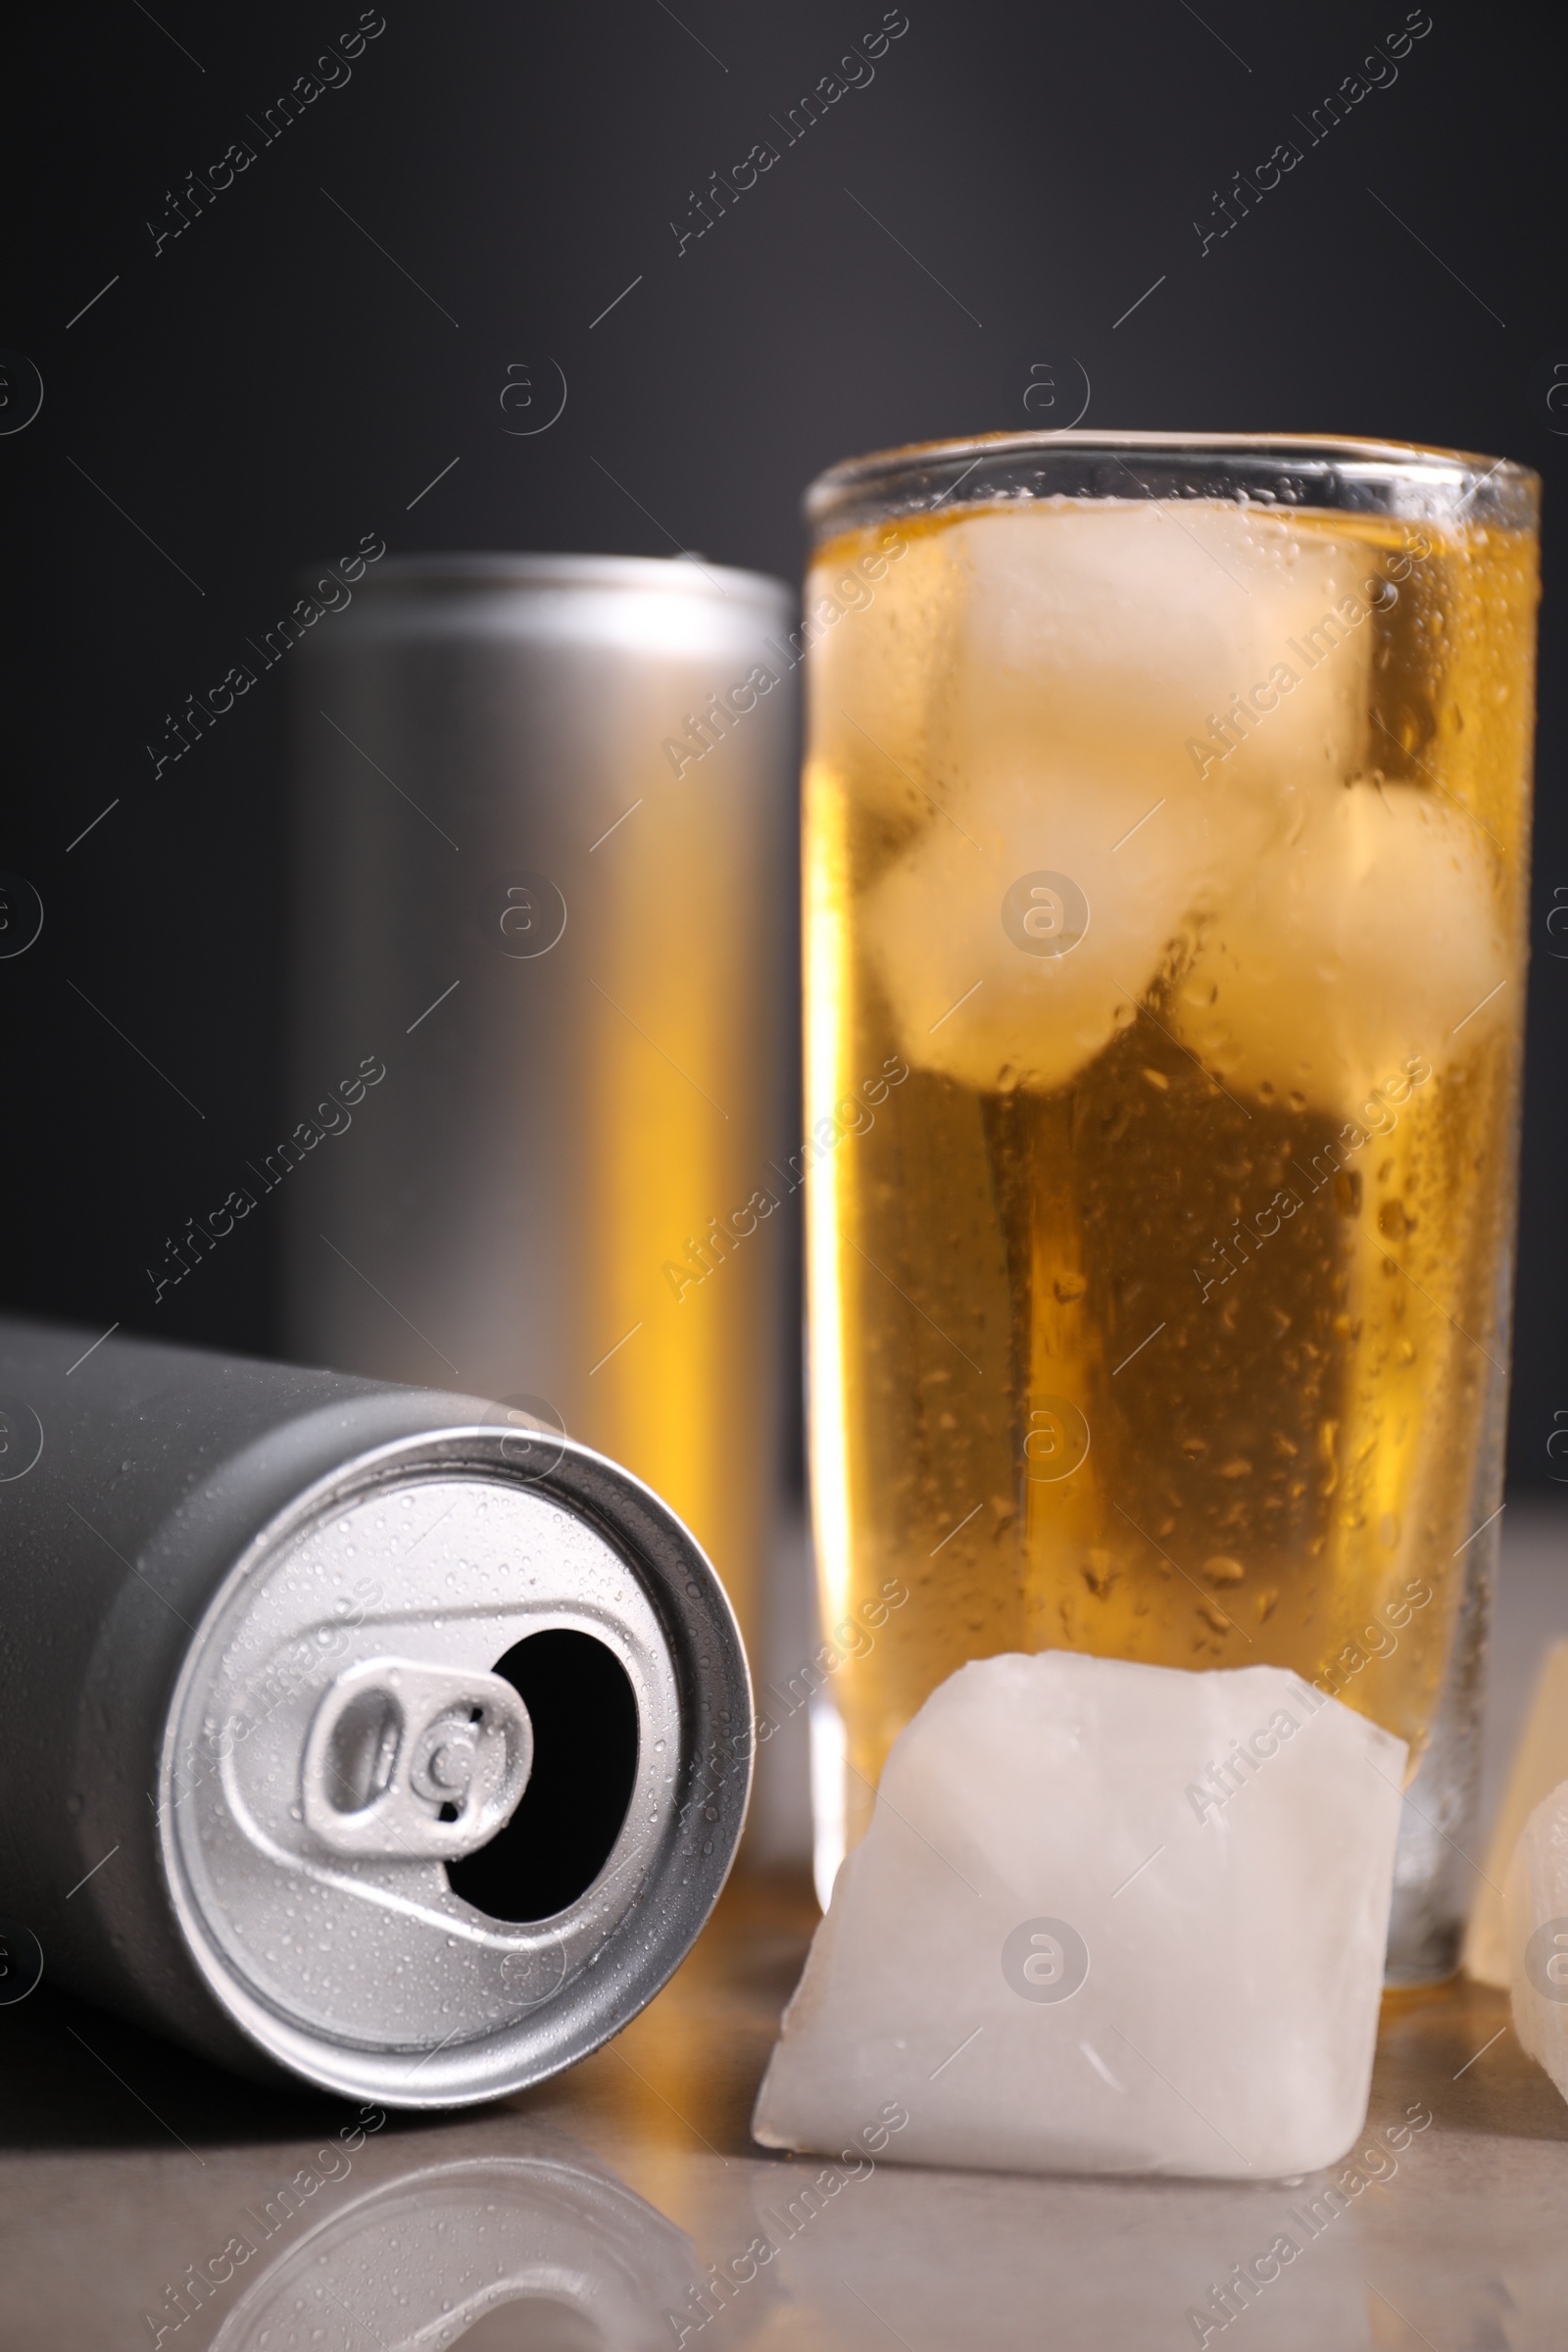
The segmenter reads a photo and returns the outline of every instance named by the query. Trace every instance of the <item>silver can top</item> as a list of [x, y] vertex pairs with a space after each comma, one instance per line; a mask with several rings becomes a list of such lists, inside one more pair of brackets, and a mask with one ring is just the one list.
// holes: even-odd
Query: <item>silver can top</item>
[[666, 558], [587, 554], [437, 552], [385, 558], [356, 585], [356, 600], [368, 597], [375, 603], [436, 596], [614, 594], [646, 599], [765, 608], [768, 619], [781, 624], [796, 603], [795, 589], [771, 575], [711, 562], [692, 552]]
[[742, 1826], [751, 1760], [751, 1696], [738, 1633], [720, 1586], [687, 1530], [630, 1475], [550, 1431], [480, 1425], [401, 1440], [352, 1460], [263, 1528], [215, 1594], [189, 1647], [166, 1724], [159, 1791], [162, 1862], [185, 1939], [213, 1994], [256, 2045], [314, 2084], [405, 2107], [452, 2106], [525, 2086], [596, 2048], [641, 2008], [679, 1963], [720, 1889]]

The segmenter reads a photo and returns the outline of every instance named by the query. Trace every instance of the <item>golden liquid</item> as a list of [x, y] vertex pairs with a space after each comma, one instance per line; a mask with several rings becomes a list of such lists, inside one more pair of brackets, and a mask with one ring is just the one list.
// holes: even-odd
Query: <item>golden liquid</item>
[[[808, 1197], [814, 1492], [825, 1615], [831, 1628], [897, 1577], [911, 1596], [833, 1680], [847, 1731], [852, 1838], [892, 1740], [937, 1683], [969, 1658], [1059, 1646], [1184, 1667], [1289, 1665], [1420, 1747], [1430, 1722], [1474, 1526], [1496, 1504], [1506, 1335], [1523, 967], [1536, 551], [1526, 534], [1336, 515], [1047, 501], [877, 525], [822, 549], [807, 591], [825, 632], [812, 653], [807, 824], [808, 1120], [839, 1104]], [[1068, 876], [1089, 903], [1089, 928], [1067, 955], [1030, 954], [1003, 918], [1009, 886], [1037, 872]], [[867, 1124], [854, 1105], [885, 1064], [909, 1070]]]

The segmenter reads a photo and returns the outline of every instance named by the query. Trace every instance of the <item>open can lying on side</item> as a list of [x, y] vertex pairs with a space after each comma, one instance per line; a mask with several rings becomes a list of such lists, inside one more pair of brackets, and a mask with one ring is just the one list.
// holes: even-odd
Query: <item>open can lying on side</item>
[[83, 1334], [0, 1320], [0, 1401], [10, 1436], [0, 1478], [0, 1757], [5, 1910], [39, 1939], [47, 1977], [229, 2065], [408, 2109], [464, 2105], [539, 2082], [604, 2043], [648, 2002], [690, 1949], [721, 1887], [743, 1824], [752, 1758], [750, 1687], [735, 1617], [690, 1533], [651, 1492], [607, 1458], [486, 1401], [115, 1338], [83, 1356]]

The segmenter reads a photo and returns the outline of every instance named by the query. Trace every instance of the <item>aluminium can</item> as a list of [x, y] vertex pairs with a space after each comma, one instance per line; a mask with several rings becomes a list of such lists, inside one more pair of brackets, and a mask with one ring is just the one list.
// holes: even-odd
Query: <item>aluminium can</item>
[[[798, 1183], [786, 1165], [795, 1102], [798, 751], [793, 593], [778, 581], [693, 559], [460, 554], [386, 560], [295, 651], [291, 1135], [264, 1175], [282, 1186], [287, 1236], [284, 1349], [301, 1360], [367, 1375], [521, 1397], [650, 1483], [693, 1529], [724, 1580], [753, 1651], [800, 1319], [790, 1306]], [[386, 1074], [348, 1123], [330, 1082], [367, 1060]]]
[[689, 1949], [719, 1892], [743, 1825], [752, 1749], [750, 1686], [736, 1619], [690, 1533], [640, 1481], [584, 1446], [485, 1399], [0, 1319], [0, 1908], [42, 1948], [44, 1977], [233, 2067], [407, 2109], [463, 2105], [539, 2082], [602, 2044], [646, 2004]]

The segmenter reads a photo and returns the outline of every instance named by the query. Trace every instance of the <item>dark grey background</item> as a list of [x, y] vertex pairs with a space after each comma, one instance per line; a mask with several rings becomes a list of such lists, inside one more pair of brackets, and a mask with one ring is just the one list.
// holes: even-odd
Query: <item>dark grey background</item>
[[[1522, 458], [1547, 476], [1547, 539], [1530, 1079], [1512, 1462], [1518, 1480], [1543, 1480], [1568, 1383], [1561, 1333], [1568, 1265], [1559, 1211], [1568, 942], [1545, 929], [1568, 860], [1557, 774], [1564, 730], [1555, 526], [1567, 441], [1546, 397], [1568, 331], [1548, 230], [1555, 217], [1565, 32], [1544, 12], [1433, 7], [1432, 29], [1334, 131], [1308, 146], [1310, 114], [1407, 15], [1402, 6], [1245, 7], [1223, 0], [1072, 9], [909, 0], [908, 29], [809, 133], [787, 148], [774, 124], [884, 14], [880, 6], [626, 0], [608, 9], [386, 3], [384, 32], [271, 146], [249, 125], [360, 16], [355, 6], [232, 9], [122, 5], [34, 11], [6, 35], [6, 276], [0, 338], [42, 371], [43, 411], [0, 447], [7, 578], [2, 866], [29, 878], [47, 907], [38, 945], [0, 970], [6, 1083], [6, 1304], [266, 1350], [274, 1341], [276, 1226], [260, 1213], [156, 1311], [146, 1268], [281, 1124], [283, 687], [273, 672], [160, 781], [145, 748], [287, 609], [298, 564], [378, 531], [396, 552], [448, 547], [672, 551], [796, 574], [801, 485], [834, 457], [918, 437], [1022, 425], [1031, 367], [1049, 364], [1064, 393], [1088, 370], [1091, 425], [1382, 433]], [[767, 137], [784, 151], [756, 188], [678, 255], [694, 192]], [[1254, 213], [1201, 253], [1219, 190], [1294, 137], [1304, 159]], [[243, 137], [258, 160], [154, 257], [170, 195]], [[508, 437], [507, 368], [531, 366], [538, 400], [564, 368], [568, 405], [548, 433]]]

